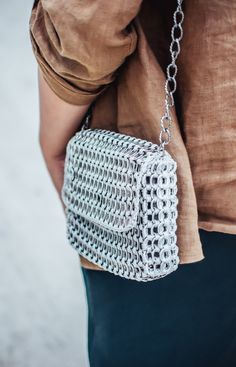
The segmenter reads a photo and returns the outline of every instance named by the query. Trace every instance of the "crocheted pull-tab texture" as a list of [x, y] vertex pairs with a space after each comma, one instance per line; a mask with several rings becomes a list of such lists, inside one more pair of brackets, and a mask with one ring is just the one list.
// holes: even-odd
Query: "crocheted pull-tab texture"
[[67, 221], [67, 234], [70, 244], [83, 256], [94, 263], [115, 274], [131, 279], [146, 281], [160, 278], [176, 270], [179, 262], [176, 232], [177, 226], [177, 177], [176, 172], [177, 164], [166, 150], [161, 150], [159, 146], [151, 142], [111, 131], [99, 129], [86, 129], [77, 133], [68, 143], [66, 155], [64, 181], [62, 192], [62, 198], [66, 207]]
[[66, 206], [77, 215], [80, 215], [105, 228], [120, 232], [127, 231], [132, 228], [137, 224], [137, 218], [139, 207], [141, 180], [151, 162], [155, 161], [155, 159], [158, 153], [149, 149], [153, 144], [147, 143], [142, 146], [141, 141], [137, 145], [137, 140], [122, 134], [118, 135], [109, 131], [104, 135], [104, 130], [94, 129], [90, 129], [79, 132], [75, 136], [69, 143], [67, 149], [67, 155], [68, 159], [66, 163], [65, 181], [63, 193], [63, 200]]

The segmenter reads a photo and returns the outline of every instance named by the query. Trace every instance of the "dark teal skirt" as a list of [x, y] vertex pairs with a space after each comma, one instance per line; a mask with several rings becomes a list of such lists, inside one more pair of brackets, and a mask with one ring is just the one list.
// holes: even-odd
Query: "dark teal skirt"
[[124, 279], [107, 272], [82, 269], [86, 288], [88, 307], [88, 352], [91, 367], [236, 367], [236, 235], [225, 234], [218, 232], [210, 232], [199, 229], [200, 236], [202, 241], [205, 259], [196, 263], [180, 265], [177, 271], [160, 280], [144, 283]]

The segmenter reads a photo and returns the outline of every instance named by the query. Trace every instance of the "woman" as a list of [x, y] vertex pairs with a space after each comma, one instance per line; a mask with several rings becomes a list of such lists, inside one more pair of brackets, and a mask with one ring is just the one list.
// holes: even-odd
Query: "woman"
[[[236, 6], [228, 0], [190, 0], [185, 3], [184, 35], [178, 60], [178, 90], [175, 99], [176, 108], [173, 117], [173, 140], [167, 148], [178, 164], [178, 186], [179, 196], [177, 237], [181, 264], [176, 272], [163, 279], [143, 284], [112, 275], [80, 256], [87, 294], [89, 318], [88, 352], [91, 367], [142, 366], [152, 367], [157, 366], [228, 367], [236, 365], [236, 269], [235, 265], [236, 249], [236, 109], [235, 105], [236, 87], [235, 67], [236, 57], [234, 42], [236, 38]], [[40, 144], [50, 175], [60, 197], [62, 187], [65, 150], [69, 139], [79, 130], [83, 119], [92, 102], [96, 102], [94, 106], [91, 126], [117, 131], [157, 143], [159, 134], [159, 120], [163, 113], [165, 69], [168, 62], [170, 35], [176, 1], [136, 0], [117, 0], [113, 2], [106, 0], [35, 0], [30, 20], [30, 32], [33, 48], [39, 67], [40, 123]]]

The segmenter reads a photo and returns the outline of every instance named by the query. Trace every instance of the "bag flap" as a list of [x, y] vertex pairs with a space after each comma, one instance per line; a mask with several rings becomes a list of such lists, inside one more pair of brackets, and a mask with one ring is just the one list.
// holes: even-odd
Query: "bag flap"
[[[139, 206], [140, 185], [143, 172], [153, 159], [153, 152], [148, 147], [153, 148], [154, 144], [125, 135], [100, 129], [88, 129], [79, 132], [72, 138], [68, 144], [66, 153], [64, 183], [62, 191], [62, 198], [64, 203], [69, 210], [109, 230], [120, 232], [129, 230], [136, 225]], [[146, 144], [145, 148], [142, 146]]]

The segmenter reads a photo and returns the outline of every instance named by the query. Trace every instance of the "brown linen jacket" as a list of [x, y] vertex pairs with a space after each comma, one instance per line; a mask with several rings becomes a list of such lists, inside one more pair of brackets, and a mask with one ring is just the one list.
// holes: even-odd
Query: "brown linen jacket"
[[[169, 57], [170, 32], [176, 1], [170, 0], [40, 0], [35, 1], [30, 19], [30, 32], [33, 49], [37, 61], [47, 83], [58, 96], [71, 104], [82, 105], [96, 101], [91, 126], [117, 131], [158, 143], [160, 130], [160, 118], [163, 114], [165, 70]], [[173, 114], [172, 141], [166, 148], [176, 160], [178, 165], [178, 203], [177, 235], [181, 264], [199, 261], [204, 257], [198, 229], [236, 234], [236, 64], [236, 6], [231, 0], [185, 0], [184, 5], [185, 16], [184, 25], [184, 36], [181, 42], [181, 51], [177, 61], [178, 66], [176, 104]], [[95, 269], [99, 268], [80, 257], [82, 266]]]

